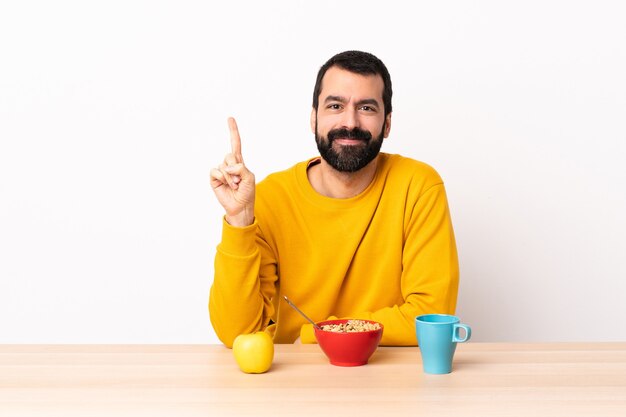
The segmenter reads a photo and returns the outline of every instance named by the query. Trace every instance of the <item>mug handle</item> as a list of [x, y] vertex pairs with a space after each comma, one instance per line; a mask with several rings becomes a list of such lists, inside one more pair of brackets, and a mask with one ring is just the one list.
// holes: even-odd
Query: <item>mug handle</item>
[[[460, 343], [465, 342], [469, 340], [471, 336], [471, 327], [465, 324], [454, 324], [453, 335], [453, 342], [458, 342]], [[464, 338], [460, 338], [459, 335], [459, 331], [460, 329], [464, 329], [466, 334]]]

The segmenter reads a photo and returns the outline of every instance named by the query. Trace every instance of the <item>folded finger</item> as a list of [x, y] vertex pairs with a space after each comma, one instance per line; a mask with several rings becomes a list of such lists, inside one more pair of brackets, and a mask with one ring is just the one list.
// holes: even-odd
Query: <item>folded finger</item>
[[213, 168], [210, 172], [210, 176], [211, 184], [212, 188], [217, 188], [225, 184], [227, 184], [227, 180], [225, 178], [224, 174], [219, 169]]
[[221, 174], [224, 181], [230, 188], [235, 189], [239, 186], [238, 185], [239, 179], [238, 181], [234, 181], [233, 177], [238, 176], [237, 172], [231, 172], [233, 168], [237, 168], [234, 166], [227, 166], [223, 164], [221, 164], [218, 168]]

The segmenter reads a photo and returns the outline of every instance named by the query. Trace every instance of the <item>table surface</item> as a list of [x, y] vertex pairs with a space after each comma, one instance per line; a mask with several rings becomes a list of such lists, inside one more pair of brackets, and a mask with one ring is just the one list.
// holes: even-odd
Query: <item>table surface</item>
[[219, 345], [0, 345], [0, 416], [238, 416], [267, 415], [388, 416], [392, 415], [447, 416], [626, 416], [626, 343], [571, 343], [525, 344], [475, 343], [458, 344], [452, 373], [445, 375], [423, 374], [419, 349], [415, 347], [380, 347], [366, 366], [346, 368], [330, 365], [317, 345], [276, 345], [274, 362], [270, 371], [264, 374], [243, 374], [237, 367], [231, 350]]

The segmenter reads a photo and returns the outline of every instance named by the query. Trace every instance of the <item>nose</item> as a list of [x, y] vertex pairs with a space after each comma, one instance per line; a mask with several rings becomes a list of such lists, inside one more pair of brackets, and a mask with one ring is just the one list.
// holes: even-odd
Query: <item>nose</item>
[[358, 117], [358, 113], [356, 109], [348, 107], [343, 113], [343, 118], [342, 123], [345, 128], [350, 130], [354, 128], [359, 126]]

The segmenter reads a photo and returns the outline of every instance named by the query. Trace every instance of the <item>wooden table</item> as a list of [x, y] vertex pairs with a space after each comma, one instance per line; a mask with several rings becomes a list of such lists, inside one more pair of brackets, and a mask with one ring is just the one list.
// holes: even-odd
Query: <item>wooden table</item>
[[267, 374], [249, 375], [239, 371], [230, 350], [218, 345], [0, 345], [0, 416], [251, 416], [255, 415], [280, 416], [457, 416], [568, 416], [626, 416], [626, 343], [496, 344], [470, 342], [458, 346], [452, 373], [447, 375], [426, 375], [422, 371], [419, 349], [380, 347], [366, 366], [347, 368], [331, 366], [316, 345], [277, 345], [273, 367]]

